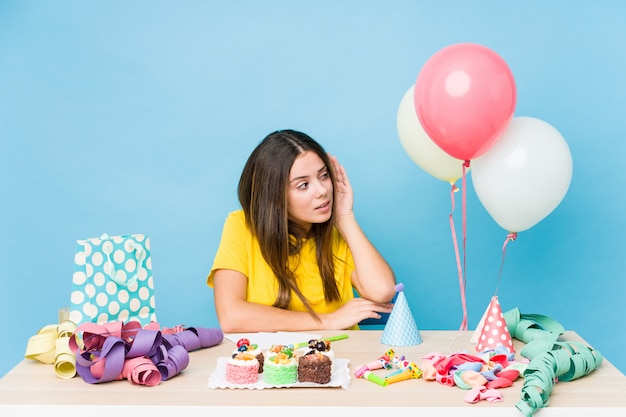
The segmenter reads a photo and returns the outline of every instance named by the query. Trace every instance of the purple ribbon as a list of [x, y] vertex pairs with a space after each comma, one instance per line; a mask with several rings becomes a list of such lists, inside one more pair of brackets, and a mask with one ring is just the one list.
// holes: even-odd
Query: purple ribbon
[[102, 383], [126, 378], [137, 384], [154, 386], [158, 383], [153, 372], [160, 372], [160, 380], [164, 381], [177, 375], [188, 367], [189, 361], [189, 352], [202, 348], [212, 347], [222, 342], [224, 336], [221, 329], [215, 328], [191, 328], [171, 334], [164, 334], [160, 330], [146, 329], [139, 329], [133, 337], [125, 340], [115, 336], [105, 337], [101, 349], [96, 348], [76, 353], [76, 365], [77, 373], [88, 383]]
[[118, 378], [123, 368], [126, 353], [124, 340], [114, 336], [109, 336], [104, 341], [101, 351], [84, 352], [76, 357], [77, 362], [76, 365], [77, 372], [87, 383], [99, 383], [112, 381]]

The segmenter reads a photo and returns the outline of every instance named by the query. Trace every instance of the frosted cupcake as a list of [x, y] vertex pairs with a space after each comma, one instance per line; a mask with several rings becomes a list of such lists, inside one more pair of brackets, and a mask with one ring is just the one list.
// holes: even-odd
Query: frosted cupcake
[[331, 376], [332, 360], [334, 353], [331, 349], [329, 341], [311, 339], [309, 343], [306, 353], [298, 358], [298, 382], [310, 382], [320, 384], [326, 384], [330, 382]]
[[273, 345], [266, 353], [264, 365], [264, 382], [270, 385], [290, 385], [297, 382], [297, 378], [298, 362], [293, 350], [292, 347], [283, 345]]
[[241, 338], [237, 343], [237, 349], [232, 353], [235, 354], [241, 352], [247, 353], [253, 356], [255, 356], [259, 363], [258, 373], [263, 373], [264, 365], [264, 354], [257, 344], [251, 344], [248, 338]]
[[258, 382], [258, 376], [259, 362], [256, 357], [248, 353], [243, 352], [239, 352], [232, 355], [232, 357], [227, 360], [225, 367], [225, 379], [228, 383], [235, 384], [253, 384]]

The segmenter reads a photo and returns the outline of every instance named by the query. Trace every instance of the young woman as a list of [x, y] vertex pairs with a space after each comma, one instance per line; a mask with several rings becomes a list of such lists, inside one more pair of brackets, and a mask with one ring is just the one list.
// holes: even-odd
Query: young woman
[[[364, 234], [356, 220], [353, 210], [353, 192], [344, 168], [307, 134], [291, 130], [281, 130], [270, 134], [254, 149], [243, 170], [238, 187], [238, 195], [242, 210], [231, 212], [225, 222], [219, 247], [206, 283], [214, 289], [214, 302], [220, 326], [224, 332], [292, 331], [332, 329], [358, 329], [357, 323], [367, 318], [379, 318], [381, 313], [390, 313], [392, 306], [390, 302], [395, 294], [395, 276], [389, 265]], [[359, 297], [354, 297], [353, 288], [357, 291]]]

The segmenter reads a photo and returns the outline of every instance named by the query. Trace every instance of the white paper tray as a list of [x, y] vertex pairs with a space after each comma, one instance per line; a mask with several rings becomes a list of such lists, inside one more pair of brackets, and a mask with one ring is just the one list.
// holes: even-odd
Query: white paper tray
[[319, 384], [308, 382], [297, 382], [293, 384], [285, 385], [272, 385], [264, 383], [263, 373], [259, 374], [259, 380], [253, 384], [234, 384], [228, 383], [225, 379], [225, 367], [228, 357], [221, 357], [217, 359], [217, 365], [215, 370], [209, 378], [208, 387], [212, 389], [222, 388], [239, 389], [255, 389], [278, 388], [316, 387], [322, 388], [327, 387], [341, 387], [348, 390], [350, 384], [349, 359], [334, 358], [331, 369], [331, 379], [329, 383], [325, 384]]

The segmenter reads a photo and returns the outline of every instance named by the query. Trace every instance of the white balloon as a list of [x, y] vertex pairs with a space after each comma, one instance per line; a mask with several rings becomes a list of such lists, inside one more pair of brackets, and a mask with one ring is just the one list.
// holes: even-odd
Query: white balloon
[[503, 228], [510, 232], [520, 232], [530, 228], [542, 220], [558, 206], [566, 194], [571, 181], [573, 166], [570, 150], [562, 135], [552, 126], [544, 121], [530, 117], [514, 117], [507, 129], [494, 145], [482, 156], [472, 161], [472, 182], [480, 202], [495, 221]]
[[397, 114], [397, 130], [402, 145], [405, 151], [416, 164], [432, 176], [441, 180], [447, 181], [452, 184], [458, 179], [462, 177], [462, 166], [464, 162], [449, 155], [433, 142], [423, 128], [416, 113], [414, 103], [414, 85], [412, 85], [403, 97], [400, 103]]

